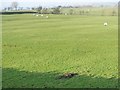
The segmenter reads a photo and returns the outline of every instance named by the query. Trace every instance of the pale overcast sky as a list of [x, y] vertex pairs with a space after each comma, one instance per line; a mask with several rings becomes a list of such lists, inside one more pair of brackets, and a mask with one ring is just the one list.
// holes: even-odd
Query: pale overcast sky
[[120, 0], [0, 0], [2, 4], [2, 7], [9, 7], [11, 4], [11, 2], [16, 1], [19, 3], [19, 7], [33, 7], [41, 5], [41, 6], [46, 7], [50, 7], [60, 5], [64, 6], [69, 5], [79, 5], [84, 4], [82, 5], [86, 4], [99, 2], [98, 3], [104, 2], [102, 3], [107, 2], [116, 2], [116, 3], [120, 1]]

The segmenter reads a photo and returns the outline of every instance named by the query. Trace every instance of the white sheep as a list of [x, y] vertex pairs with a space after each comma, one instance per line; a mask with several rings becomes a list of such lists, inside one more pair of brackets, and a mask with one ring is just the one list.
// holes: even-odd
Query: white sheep
[[48, 18], [48, 16], [45, 17]]
[[106, 22], [105, 21], [104, 26], [107, 26], [109, 24]]
[[38, 17], [40, 15], [35, 15]]
[[67, 15], [67, 13], [64, 14]]
[[43, 16], [43, 15], [44, 14], [40, 15]]

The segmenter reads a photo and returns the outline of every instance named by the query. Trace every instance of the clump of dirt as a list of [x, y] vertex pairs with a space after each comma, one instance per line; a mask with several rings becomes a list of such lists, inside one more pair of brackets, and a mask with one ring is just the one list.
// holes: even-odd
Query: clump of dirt
[[18, 47], [15, 45], [11, 45], [3, 44], [4, 47]]
[[58, 79], [64, 79], [71, 78], [79, 74], [77, 73], [66, 73], [64, 74], [59, 76]]

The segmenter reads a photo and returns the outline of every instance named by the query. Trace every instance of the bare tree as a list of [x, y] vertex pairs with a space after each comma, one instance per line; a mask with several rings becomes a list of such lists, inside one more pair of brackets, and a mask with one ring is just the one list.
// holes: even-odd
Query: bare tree
[[101, 16], [104, 16], [105, 14], [104, 5], [101, 5], [101, 10], [102, 8], [101, 12]]
[[101, 16], [104, 16], [105, 14], [104, 8], [101, 13]]
[[112, 12], [112, 16], [115, 16], [116, 15], [116, 11], [114, 9]]
[[73, 9], [70, 9], [69, 14], [72, 15], [73, 13]]
[[37, 9], [37, 11], [39, 14], [42, 13], [42, 6], [39, 6]]
[[33, 7], [30, 9], [35, 10], [35, 8]]
[[48, 9], [47, 8], [43, 8], [42, 10], [42, 14], [47, 14], [48, 13]]
[[60, 7], [59, 6], [53, 9], [53, 14], [60, 14]]
[[7, 8], [9, 12], [11, 10], [13, 9], [10, 7]]
[[18, 2], [12, 2], [11, 6], [12, 8], [17, 10], [18, 4]]
[[85, 13], [85, 11], [81, 9], [80, 9], [79, 13], [80, 15], [84, 15]]
[[6, 6], [3, 10], [3, 11], [7, 11], [7, 10]]
[[79, 14], [82, 15], [82, 11], [80, 9]]

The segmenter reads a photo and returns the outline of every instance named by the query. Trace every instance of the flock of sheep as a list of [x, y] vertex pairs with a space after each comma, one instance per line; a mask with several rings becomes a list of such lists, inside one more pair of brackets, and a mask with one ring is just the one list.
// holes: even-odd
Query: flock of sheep
[[[104, 26], [107, 26], [109, 24], [106, 22], [105, 21]], [[40, 16], [37, 14], [33, 14], [33, 16], [38, 16], [36, 17]], [[45, 15], [41, 14], [41, 18], [42, 17]], [[45, 16], [45, 18], [50, 18], [47, 16]], [[67, 15], [66, 12], [65, 15]]]
[[[36, 14], [34, 14], [32, 15], [38, 17], [40, 15]], [[41, 14], [41, 18], [42, 17], [45, 15]], [[50, 18], [47, 16], [45, 16], [45, 18]]]

